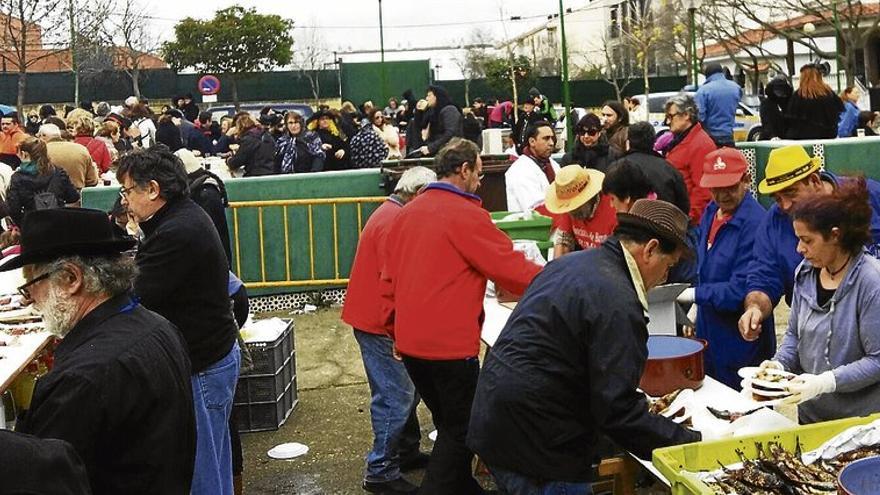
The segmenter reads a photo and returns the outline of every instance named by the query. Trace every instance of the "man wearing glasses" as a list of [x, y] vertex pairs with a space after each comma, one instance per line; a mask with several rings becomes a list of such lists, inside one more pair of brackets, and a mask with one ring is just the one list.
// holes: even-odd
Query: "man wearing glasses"
[[236, 339], [238, 329], [229, 306], [228, 289], [228, 262], [216, 229], [207, 214], [188, 197], [187, 176], [181, 160], [167, 150], [149, 149], [126, 154], [120, 160], [117, 176], [121, 184], [122, 203], [145, 234], [136, 257], [139, 272], [135, 282], [135, 291], [146, 307], [165, 317], [177, 326], [187, 343], [192, 367], [191, 379], [198, 440], [192, 494], [228, 495], [232, 493], [232, 463], [228, 422], [240, 363], [239, 349]]
[[604, 173], [608, 168], [611, 160], [609, 156], [609, 142], [603, 131], [603, 127], [599, 118], [596, 114], [589, 113], [580, 119], [575, 128], [576, 137], [574, 149], [564, 155], [561, 162], [562, 166], [573, 164], [579, 164], [584, 167], [594, 169]]
[[84, 463], [93, 494], [186, 494], [190, 491], [196, 442], [196, 433], [190, 381], [190, 364], [182, 336], [170, 322], [140, 305], [130, 292], [136, 264], [126, 252], [136, 244], [132, 237], [117, 237], [105, 212], [89, 209], [61, 208], [32, 211], [26, 216], [22, 230], [21, 255], [4, 260], [0, 272], [22, 267], [26, 283], [18, 290], [42, 315], [46, 330], [62, 339], [55, 352], [55, 367], [37, 383], [29, 411], [17, 424], [18, 431], [42, 438], [55, 438], [70, 443]]

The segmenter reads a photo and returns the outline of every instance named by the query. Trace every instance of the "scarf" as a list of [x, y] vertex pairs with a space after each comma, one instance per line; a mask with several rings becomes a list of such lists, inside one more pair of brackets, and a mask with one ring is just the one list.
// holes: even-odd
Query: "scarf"
[[529, 157], [543, 172], [547, 178], [549, 183], [553, 183], [555, 180], [555, 172], [550, 161], [549, 157], [545, 159], [541, 159], [535, 156], [529, 146], [526, 146], [523, 150], [522, 155]]

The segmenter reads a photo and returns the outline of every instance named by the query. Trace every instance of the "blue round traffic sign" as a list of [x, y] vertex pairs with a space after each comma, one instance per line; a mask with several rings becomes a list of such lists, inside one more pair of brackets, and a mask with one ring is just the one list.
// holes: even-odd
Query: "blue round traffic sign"
[[198, 91], [203, 95], [214, 95], [219, 93], [220, 89], [220, 80], [216, 76], [210, 75], [205, 75], [199, 79], [198, 84]]

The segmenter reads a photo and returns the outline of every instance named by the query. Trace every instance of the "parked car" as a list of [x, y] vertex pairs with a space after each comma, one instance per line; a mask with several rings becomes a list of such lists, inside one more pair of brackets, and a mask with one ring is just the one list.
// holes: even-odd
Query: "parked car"
[[[289, 111], [294, 111], [300, 114], [304, 119], [308, 119], [314, 112], [310, 105], [298, 103], [247, 103], [240, 105], [240, 110], [249, 112], [256, 120], [258, 118], [261, 110], [267, 106], [279, 113], [285, 113]], [[217, 121], [224, 116], [233, 116], [236, 112], [234, 105], [211, 106], [207, 111], [212, 114], [212, 119]]]
[[[761, 125], [759, 111], [746, 102], [751, 103], [750, 97], [744, 96], [738, 105], [734, 130], [734, 141], [757, 141], [761, 130]], [[665, 123], [665, 102], [671, 97], [680, 92], [659, 92], [649, 94], [648, 109], [648, 119], [654, 127], [658, 135], [667, 131], [668, 127]], [[645, 106], [645, 94], [632, 96]], [[686, 91], [689, 95], [694, 96], [696, 92]]]

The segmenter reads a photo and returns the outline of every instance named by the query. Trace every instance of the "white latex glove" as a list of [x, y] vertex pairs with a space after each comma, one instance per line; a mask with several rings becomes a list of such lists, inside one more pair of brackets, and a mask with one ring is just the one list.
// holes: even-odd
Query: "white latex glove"
[[798, 404], [805, 402], [823, 394], [834, 392], [836, 389], [836, 380], [832, 371], [826, 371], [819, 375], [808, 374], [806, 373], [799, 375], [793, 379], [787, 388], [793, 395], [785, 399], [785, 403]]
[[687, 304], [691, 303], [691, 304], [695, 302], [695, 288], [690, 287], [685, 289], [677, 296], [676, 300], [678, 303]]

